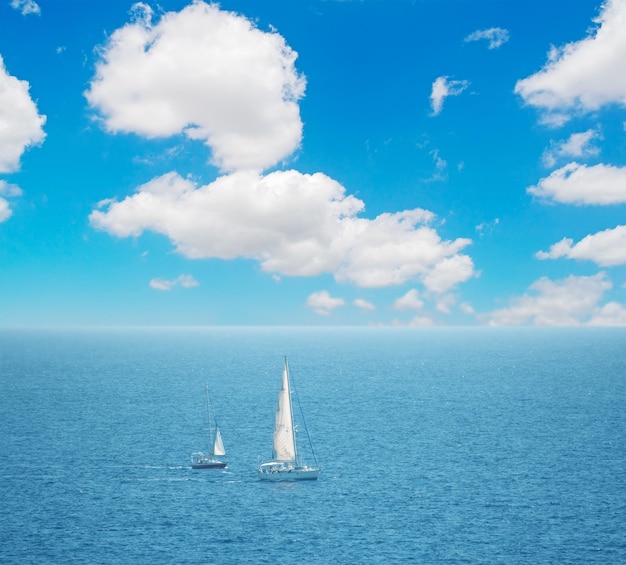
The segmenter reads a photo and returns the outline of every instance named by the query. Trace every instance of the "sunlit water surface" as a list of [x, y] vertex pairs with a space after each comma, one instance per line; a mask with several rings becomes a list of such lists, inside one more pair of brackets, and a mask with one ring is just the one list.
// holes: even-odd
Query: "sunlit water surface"
[[[626, 564], [626, 330], [441, 329], [388, 329], [231, 329], [166, 330], [0, 331], [0, 563], [427, 563]], [[322, 473], [317, 482], [269, 483], [256, 479], [257, 458], [270, 456], [275, 405], [284, 355], [288, 356]], [[230, 463], [226, 470], [190, 470], [189, 453], [206, 447], [204, 386], [208, 381]]]

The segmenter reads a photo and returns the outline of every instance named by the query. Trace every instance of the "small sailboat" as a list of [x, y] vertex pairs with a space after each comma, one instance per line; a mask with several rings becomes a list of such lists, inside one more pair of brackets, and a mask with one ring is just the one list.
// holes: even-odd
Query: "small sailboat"
[[212, 412], [208, 386], [208, 384], [205, 385], [207, 409], [209, 440], [209, 448], [207, 453], [201, 452], [194, 452], [191, 456], [191, 465], [193, 469], [199, 469], [222, 468], [226, 467], [227, 463], [225, 451], [220, 431], [217, 425], [217, 422]]
[[[261, 464], [258, 469], [258, 476], [262, 479], [280, 481], [317, 480], [321, 470], [317, 463], [306, 424], [302, 415], [302, 420], [310, 446], [310, 450], [314, 461], [314, 465], [308, 465], [303, 462], [297, 448], [292, 405], [292, 385], [287, 358], [285, 357], [282, 379], [282, 384], [278, 398], [273, 439], [273, 451], [272, 460]], [[296, 392], [295, 398], [299, 406], [299, 400]]]

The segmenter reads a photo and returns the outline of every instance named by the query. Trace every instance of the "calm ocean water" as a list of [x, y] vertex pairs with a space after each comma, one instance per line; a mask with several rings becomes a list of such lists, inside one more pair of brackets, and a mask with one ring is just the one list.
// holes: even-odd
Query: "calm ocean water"
[[[480, 329], [265, 329], [22, 331], [0, 331], [0, 563], [351, 563], [626, 564], [626, 331], [622, 329]], [[274, 408], [285, 353], [289, 359], [322, 473], [318, 482], [274, 484], [257, 480], [257, 457], [270, 455]], [[191, 471], [188, 454], [206, 447], [204, 383], [208, 381], [230, 463], [226, 470]]]

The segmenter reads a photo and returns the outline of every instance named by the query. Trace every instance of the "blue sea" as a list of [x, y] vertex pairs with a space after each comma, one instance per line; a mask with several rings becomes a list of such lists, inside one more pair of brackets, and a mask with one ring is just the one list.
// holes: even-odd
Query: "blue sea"
[[[56, 331], [0, 331], [0, 560], [2, 564], [44, 563], [135, 564], [173, 563], [280, 564], [302, 563], [545, 564], [626, 564], [626, 329], [409, 329], [391, 328], [293, 329], [210, 328]], [[313, 482], [275, 483], [257, 480], [258, 459], [271, 455], [272, 428], [284, 354], [289, 361], [322, 474]], [[230, 464], [225, 470], [191, 470], [189, 453], [207, 448], [204, 384], [208, 382]]]

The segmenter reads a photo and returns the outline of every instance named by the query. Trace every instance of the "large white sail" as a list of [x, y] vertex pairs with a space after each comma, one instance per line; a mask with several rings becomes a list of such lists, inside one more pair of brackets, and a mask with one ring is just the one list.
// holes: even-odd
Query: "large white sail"
[[225, 451], [221, 435], [219, 428], [216, 427], [215, 441], [214, 444], [213, 455], [218, 456], [225, 456]]
[[276, 414], [273, 441], [274, 459], [281, 461], [295, 461], [296, 457], [296, 452], [292, 413], [291, 398], [287, 363], [285, 362], [282, 378], [282, 386], [278, 398], [278, 404]]
[[[273, 439], [273, 460], [261, 463], [257, 471], [259, 478], [266, 480], [283, 481], [316, 480], [321, 470], [315, 459], [315, 465], [308, 465], [299, 460], [299, 454], [296, 449], [296, 437], [293, 420], [290, 375], [286, 356], [282, 377], [282, 383], [278, 398]], [[306, 425], [302, 416], [302, 420], [311, 449], [311, 454], [315, 457]], [[296, 393], [296, 401], [299, 402]]]

